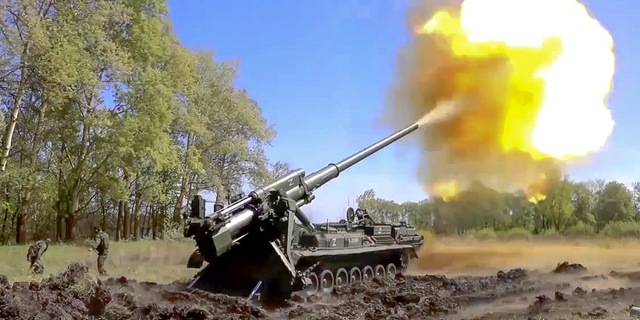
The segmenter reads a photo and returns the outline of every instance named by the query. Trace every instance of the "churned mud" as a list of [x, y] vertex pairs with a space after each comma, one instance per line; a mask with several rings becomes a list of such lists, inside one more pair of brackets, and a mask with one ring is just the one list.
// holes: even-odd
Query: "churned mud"
[[554, 270], [535, 270], [513, 269], [486, 276], [466, 276], [451, 278], [439, 275], [398, 275], [395, 280], [380, 280], [337, 288], [330, 294], [306, 296], [294, 295], [287, 307], [275, 310], [267, 309], [243, 299], [195, 290], [184, 290], [184, 284], [159, 284], [122, 278], [96, 280], [88, 275], [86, 266], [79, 264], [70, 265], [67, 271], [39, 282], [10, 284], [5, 276], [0, 276], [0, 319], [263, 319], [300, 319], [309, 320], [368, 319], [488, 319], [628, 319], [630, 306], [640, 303], [640, 272], [620, 272], [612, 270], [607, 274], [591, 274], [587, 266], [562, 261]]

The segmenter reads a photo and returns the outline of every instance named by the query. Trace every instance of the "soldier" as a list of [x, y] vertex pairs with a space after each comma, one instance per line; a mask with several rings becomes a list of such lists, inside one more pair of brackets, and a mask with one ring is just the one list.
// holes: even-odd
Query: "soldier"
[[240, 200], [245, 197], [245, 193], [243, 192], [241, 192], [235, 195], [230, 197], [229, 200], [229, 204], [235, 203], [236, 202]]
[[94, 249], [98, 253], [97, 264], [99, 273], [104, 276], [108, 275], [104, 267], [105, 262], [107, 258], [109, 246], [109, 237], [107, 233], [103, 231], [98, 227], [94, 227], [96, 246]]
[[44, 271], [44, 266], [40, 260], [48, 248], [49, 244], [51, 240], [48, 238], [45, 240], [39, 240], [37, 241], [29, 247], [27, 255], [27, 260], [31, 263], [29, 271], [36, 274], [42, 274]]
[[371, 226], [375, 224], [374, 220], [373, 219], [366, 209], [363, 209], [363, 217], [364, 225], [367, 226]]
[[370, 226], [375, 224], [373, 220], [366, 209], [362, 209], [358, 208], [356, 211], [356, 215], [358, 219], [358, 224], [363, 227]]

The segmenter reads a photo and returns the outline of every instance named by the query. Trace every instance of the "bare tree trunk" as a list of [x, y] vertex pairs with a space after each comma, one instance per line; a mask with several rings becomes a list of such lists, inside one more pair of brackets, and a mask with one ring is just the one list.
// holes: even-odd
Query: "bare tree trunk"
[[140, 241], [140, 230], [141, 232], [140, 226], [141, 228], [140, 222], [141, 202], [142, 194], [140, 190], [140, 186], [139, 181], [140, 177], [139, 174], [136, 174], [135, 183], [135, 195], [134, 222], [134, 236], [136, 241]]
[[103, 195], [102, 191], [100, 191], [100, 196], [101, 216], [101, 228], [102, 230], [106, 230], [106, 226], [107, 210]]
[[21, 213], [22, 208], [18, 208], [16, 211], [16, 243], [19, 244], [26, 244], [26, 232], [25, 219], [23, 215]]
[[129, 208], [129, 201], [126, 201], [122, 204], [124, 204], [124, 215], [122, 218], [122, 239], [125, 240], [129, 240], [129, 233], [130, 227], [129, 220], [129, 213], [131, 210], [131, 208]]
[[121, 233], [123, 228], [122, 224], [123, 214], [123, 207], [124, 209], [123, 201], [119, 201], [118, 206], [118, 212], [116, 228], [116, 241], [120, 241], [121, 239]]
[[1, 239], [0, 237], [1, 243], [2, 245], [6, 245], [8, 241], [7, 241], [8, 239], [5, 234], [5, 230], [8, 220], [9, 210], [8, 206], [6, 209], [5, 207], [5, 212], [3, 224], [1, 234]]
[[20, 109], [21, 102], [24, 90], [26, 86], [27, 81], [26, 70], [26, 64], [24, 61], [28, 52], [28, 43], [24, 48], [22, 54], [21, 61], [22, 65], [20, 69], [20, 77], [21, 77], [16, 94], [13, 106], [12, 115], [10, 119], [9, 125], [7, 126], [4, 138], [4, 150], [1, 159], [0, 172], [4, 172], [8, 160], [9, 154], [11, 148], [12, 140], [13, 133], [17, 122], [17, 119]]
[[71, 199], [67, 215], [66, 228], [65, 241], [75, 241], [77, 232], [76, 227], [76, 220], [75, 216], [79, 210], [80, 192], [80, 181], [76, 181], [76, 185], [72, 190], [71, 195]]
[[76, 219], [75, 217], [79, 210], [80, 192], [83, 184], [82, 179], [88, 148], [87, 142], [88, 143], [90, 127], [86, 124], [84, 124], [82, 133], [80, 158], [76, 166], [73, 170], [74, 181], [71, 193], [70, 206], [67, 215], [67, 224], [66, 241], [74, 241], [76, 238]]
[[148, 236], [149, 230], [149, 205], [147, 204], [145, 208], [145, 210], [142, 216], [141, 228], [142, 230], [142, 237]]
[[157, 205], [152, 208], [152, 236], [153, 240], [157, 240], [157, 231], [158, 221], [157, 217], [158, 211]]
[[64, 237], [63, 230], [63, 221], [64, 217], [61, 215], [57, 215], [56, 220], [56, 239], [57, 241], [61, 241]]
[[[191, 174], [191, 173], [187, 168], [187, 172], [183, 173], [182, 179], [181, 181], [180, 192], [174, 208], [173, 219], [176, 223], [180, 221], [180, 216], [182, 208], [182, 203], [184, 199], [185, 195], [187, 191], [187, 187], [190, 183], [189, 179]], [[187, 138], [186, 154], [188, 155], [192, 140], [192, 136], [190, 133]]]
[[[58, 173], [58, 199], [56, 203], [56, 241], [60, 242], [63, 238], [63, 233], [62, 220], [66, 211], [66, 194], [63, 189], [63, 185], [64, 183], [63, 179], [62, 170], [59, 169]], [[62, 161], [62, 157], [59, 157], [60, 164]]]
[[66, 241], [73, 241], [75, 240], [76, 230], [75, 232], [76, 222], [75, 217], [72, 215], [68, 215], [66, 219], [65, 238]]
[[125, 170], [124, 177], [125, 184], [127, 187], [127, 197], [125, 201], [124, 202], [124, 206], [123, 229], [123, 237], [124, 241], [129, 239], [130, 215], [130, 207], [129, 203], [130, 195], [130, 182], [129, 177], [127, 172]]
[[173, 218], [174, 222], [179, 222], [182, 209], [182, 203], [184, 199], [187, 192], [187, 187], [189, 183], [189, 178], [190, 174], [186, 174], [182, 177], [182, 181], [179, 195], [175, 205], [174, 210]]
[[[162, 209], [161, 215], [162, 217], [166, 217], [168, 213], [169, 209], [170, 208], [166, 205], [163, 205], [161, 211]], [[162, 236], [163, 240], [165, 237], [164, 233]]]
[[[23, 225], [19, 227], [18, 233], [20, 232], [20, 228], [24, 228], [24, 221], [30, 217], [30, 210], [31, 208], [30, 204], [32, 193], [36, 184], [38, 164], [38, 154], [42, 145], [42, 139], [40, 133], [48, 103], [46, 96], [46, 92], [44, 92], [43, 102], [38, 117], [36, 127], [34, 133], [33, 142], [30, 156], [29, 179], [25, 191], [24, 197], [22, 201], [18, 219]], [[26, 244], [26, 237], [22, 235], [18, 235], [18, 244]]]

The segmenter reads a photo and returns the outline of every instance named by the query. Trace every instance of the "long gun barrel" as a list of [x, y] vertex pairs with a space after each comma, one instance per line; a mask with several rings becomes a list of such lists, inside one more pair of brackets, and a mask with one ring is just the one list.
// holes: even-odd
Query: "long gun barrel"
[[311, 187], [311, 190], [314, 190], [335, 178], [343, 171], [361, 161], [392, 143], [398, 140], [419, 128], [417, 123], [403, 129], [352, 155], [340, 161], [336, 164], [328, 164], [326, 167], [311, 174], [305, 178], [307, 185]]
[[[269, 190], [278, 189], [285, 191], [288, 197], [298, 202], [305, 199], [308, 194], [333, 179], [339, 176], [340, 172], [345, 170], [394, 142], [400, 139], [419, 128], [417, 123], [405, 128], [383, 139], [340, 161], [336, 164], [332, 163], [321, 169], [306, 176], [303, 170], [297, 170], [287, 175], [268, 185], [254, 191], [244, 198], [219, 211], [209, 215], [223, 216], [235, 211], [252, 202], [253, 199], [258, 199], [263, 198], [267, 194]], [[300, 204], [308, 204], [311, 200], [305, 201]]]
[[[214, 232], [213, 237], [213, 244], [214, 252], [204, 252], [206, 260], [213, 258], [210, 254], [214, 253], [218, 257], [230, 249], [235, 241], [245, 236], [249, 232], [248, 228], [259, 213], [254, 208], [268, 197], [271, 191], [279, 190], [283, 195], [292, 200], [300, 207], [311, 202], [314, 198], [312, 192], [338, 176], [343, 171], [419, 128], [419, 124], [415, 123], [387, 137], [336, 163], [332, 163], [321, 169], [306, 176], [304, 170], [299, 169], [286, 175], [267, 185], [252, 191], [245, 197], [216, 212], [205, 216], [204, 207], [204, 202], [200, 196], [196, 196], [192, 205], [191, 217], [196, 219], [192, 221], [190, 226], [185, 226], [185, 236], [195, 235], [195, 229], [203, 227], [204, 220], [217, 220], [218, 222], [213, 225], [208, 224]], [[296, 208], [296, 217], [304, 225], [311, 230], [315, 229], [309, 220], [300, 209]]]

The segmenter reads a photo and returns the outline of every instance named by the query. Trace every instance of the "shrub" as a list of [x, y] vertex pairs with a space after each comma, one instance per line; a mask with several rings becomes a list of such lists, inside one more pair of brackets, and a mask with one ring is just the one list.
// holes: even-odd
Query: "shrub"
[[640, 223], [636, 222], [626, 221], [625, 222], [621, 221], [614, 221], [610, 222], [603, 228], [602, 233], [608, 236], [617, 237], [640, 237]]
[[526, 229], [522, 228], [514, 228], [510, 229], [500, 233], [498, 237], [509, 240], [522, 239], [530, 239], [532, 235], [530, 231]]
[[470, 231], [470, 235], [474, 238], [478, 240], [486, 240], [495, 239], [497, 238], [497, 234], [495, 232], [492, 228], [483, 228], [485, 229], [475, 230], [475, 229]]
[[585, 222], [579, 221], [574, 225], [570, 227], [563, 232], [564, 235], [577, 236], [592, 236], [596, 234], [596, 232], [593, 226], [583, 223]]
[[161, 220], [161, 227], [162, 239], [172, 241], [177, 241], [183, 238], [183, 236], [178, 223], [174, 222], [171, 215], [165, 215]]

